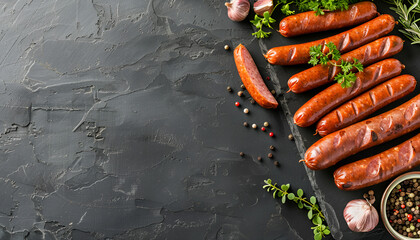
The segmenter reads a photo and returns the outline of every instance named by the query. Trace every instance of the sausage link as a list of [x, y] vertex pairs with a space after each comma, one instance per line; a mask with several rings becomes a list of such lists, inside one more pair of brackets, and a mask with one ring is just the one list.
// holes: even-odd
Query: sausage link
[[420, 94], [407, 102], [387, 112], [359, 123], [354, 124], [341, 130], [328, 135], [315, 143], [306, 151], [304, 161], [309, 168], [315, 170], [324, 169], [332, 166], [343, 159], [363, 150], [393, 139], [412, 131], [417, 130], [420, 126]]
[[399, 145], [374, 156], [357, 161], [343, 166], [337, 169], [334, 173], [334, 180], [337, 187], [343, 190], [355, 190], [370, 186], [387, 180], [413, 168], [420, 164], [420, 133]]
[[264, 56], [269, 63], [276, 65], [292, 65], [309, 63], [310, 58], [309, 51], [310, 47], [317, 45], [323, 45], [323, 52], [327, 54], [328, 49], [325, 45], [329, 42], [333, 42], [341, 53], [347, 52], [372, 41], [387, 34], [393, 30], [395, 23], [394, 18], [390, 15], [384, 14], [350, 30], [341, 33], [334, 36], [306, 43], [293, 45], [276, 47], [269, 50]]
[[234, 57], [238, 72], [243, 83], [247, 90], [250, 94], [253, 99], [261, 106], [265, 108], [276, 108], [279, 104], [268, 89], [264, 82], [252, 57], [247, 49], [241, 43], [234, 49]]
[[338, 83], [332, 85], [319, 93], [309, 100], [300, 108], [296, 112], [294, 116], [294, 123], [301, 127], [306, 127], [311, 125], [318, 121], [322, 117], [346, 101], [354, 97], [378, 84], [395, 76], [399, 75], [404, 67], [397, 59], [386, 59], [367, 67], [361, 72], [356, 73], [356, 80], [352, 87], [344, 88]]
[[417, 82], [413, 76], [407, 75], [402, 75], [383, 83], [369, 91], [364, 93], [352, 100], [342, 105], [329, 113], [320, 120], [317, 125], [317, 131], [321, 136], [325, 136], [331, 133], [357, 122], [392, 102], [397, 100], [405, 96], [414, 91]]
[[[342, 55], [341, 59], [353, 63], [353, 57], [359, 60], [362, 65], [369, 65], [373, 63], [390, 57], [400, 52], [403, 48], [403, 40], [397, 36], [387, 36], [374, 41], [352, 51]], [[331, 64], [326, 65], [317, 65], [294, 75], [289, 79], [288, 83], [289, 89], [295, 93], [304, 92], [333, 81], [335, 76], [341, 72], [341, 68], [335, 66]], [[338, 64], [342, 61], [333, 61], [331, 61]]]
[[336, 29], [357, 25], [365, 22], [379, 15], [375, 4], [371, 2], [362, 2], [350, 5], [349, 5], [347, 10], [339, 11], [341, 10], [327, 12], [323, 15], [316, 16], [314, 11], [310, 11], [288, 16], [281, 21], [279, 25], [279, 33], [285, 37], [291, 37], [310, 33], [319, 32]]

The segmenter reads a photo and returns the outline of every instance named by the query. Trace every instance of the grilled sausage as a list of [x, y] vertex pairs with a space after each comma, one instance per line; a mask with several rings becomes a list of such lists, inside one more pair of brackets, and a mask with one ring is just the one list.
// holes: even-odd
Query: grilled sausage
[[374, 156], [357, 161], [343, 166], [337, 169], [334, 173], [334, 180], [337, 187], [343, 190], [355, 190], [370, 186], [387, 180], [413, 168], [420, 164], [420, 133], [399, 145]]
[[395, 101], [405, 96], [414, 91], [417, 82], [413, 76], [407, 75], [402, 75], [383, 83], [367, 92], [364, 93], [352, 100], [342, 105], [329, 113], [320, 120], [317, 125], [317, 132], [322, 136], [324, 136], [345, 127], [357, 122], [363, 119], [372, 113], [394, 101]]
[[264, 56], [269, 63], [276, 65], [292, 65], [308, 63], [310, 59], [309, 51], [310, 47], [317, 45], [323, 45], [323, 52], [327, 54], [328, 49], [325, 45], [329, 42], [333, 42], [341, 53], [347, 52], [385, 35], [393, 30], [395, 23], [394, 18], [390, 15], [384, 14], [350, 30], [344, 32], [331, 37], [306, 43], [293, 45], [276, 47], [269, 50]]
[[[341, 59], [349, 62], [353, 62], [353, 57], [359, 60], [362, 65], [369, 65], [373, 63], [390, 57], [396, 54], [402, 50], [404, 41], [399, 36], [387, 36], [372, 42], [345, 54], [342, 55]], [[326, 65], [317, 65], [294, 75], [289, 79], [288, 83], [289, 89], [295, 93], [301, 93], [333, 81], [335, 76], [341, 72], [341, 68], [330, 64]], [[331, 61], [338, 64], [342, 61], [333, 61]]]
[[365, 22], [379, 15], [375, 4], [371, 2], [362, 2], [350, 5], [349, 5], [347, 10], [339, 11], [341, 10], [327, 12], [323, 15], [316, 16], [314, 11], [310, 11], [297, 14], [286, 17], [279, 23], [279, 33], [285, 37], [291, 37], [310, 33], [319, 32], [336, 29], [357, 25]]
[[276, 108], [279, 104], [268, 89], [264, 82], [252, 57], [246, 48], [241, 43], [234, 49], [234, 57], [238, 72], [243, 83], [247, 90], [250, 94], [253, 99], [261, 106], [265, 108]]
[[404, 67], [397, 59], [386, 59], [367, 67], [361, 72], [356, 73], [356, 80], [352, 87], [344, 88], [338, 83], [334, 84], [316, 95], [308, 101], [300, 108], [296, 112], [294, 116], [294, 123], [301, 127], [306, 127], [313, 124], [326, 114], [346, 101], [354, 97], [380, 83], [395, 76], [399, 75]]
[[420, 94], [407, 102], [387, 112], [359, 123], [354, 124], [348, 127], [330, 134], [319, 140], [315, 143], [306, 151], [304, 161], [309, 168], [314, 170], [325, 169], [335, 164], [343, 159], [363, 150], [393, 139], [412, 131], [417, 130], [420, 126]]

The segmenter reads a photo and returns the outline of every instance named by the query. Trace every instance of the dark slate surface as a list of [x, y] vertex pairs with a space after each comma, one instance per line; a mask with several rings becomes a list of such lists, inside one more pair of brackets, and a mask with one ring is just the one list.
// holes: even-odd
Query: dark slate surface
[[[342, 210], [347, 201], [361, 197], [361, 192], [341, 192], [333, 186], [331, 174], [334, 169], [313, 173], [298, 162], [305, 148], [315, 140], [310, 130], [291, 128], [291, 113], [312, 94], [296, 95], [284, 94], [287, 78], [304, 67], [272, 67], [267, 64], [261, 55], [268, 47], [318, 38], [323, 34], [286, 40], [278, 35], [260, 42], [251, 36], [252, 28], [248, 22], [235, 23], [228, 20], [223, 2], [210, 0], [139, 1], [135, 0], [63, 1], [22, 0], [2, 2], [0, 16], [2, 24], [0, 34], [0, 71], [2, 78], [0, 85], [0, 186], [0, 239], [313, 239], [311, 225], [304, 212], [291, 203], [282, 204], [261, 188], [264, 179], [271, 178], [278, 183], [291, 183], [294, 192], [300, 186], [308, 196], [316, 193], [328, 215], [329, 224], [336, 239], [390, 239], [382, 225], [368, 234], [351, 234], [342, 218]], [[240, 81], [233, 61], [232, 52], [223, 50], [225, 43], [233, 47], [241, 43], [246, 44], [264, 76], [271, 76], [272, 81], [266, 81], [271, 89], [276, 89], [283, 108], [267, 110], [249, 102], [247, 92], [243, 98], [226, 91], [227, 84], [239, 91]], [[405, 51], [397, 56], [407, 65], [406, 73], [416, 74], [414, 57], [418, 54], [418, 48], [406, 45]], [[243, 121], [259, 124], [268, 121], [276, 137], [270, 138], [267, 133], [242, 126]], [[232, 104], [237, 101], [251, 110], [247, 116]], [[267, 158], [270, 144], [276, 147], [273, 160]], [[378, 199], [387, 183], [375, 187]], [[293, 143], [286, 138], [292, 131], [298, 140]], [[274, 166], [275, 159], [281, 163], [279, 167]], [[257, 161], [258, 156], [264, 157], [262, 162]], [[243, 150], [244, 158], [238, 155]]]

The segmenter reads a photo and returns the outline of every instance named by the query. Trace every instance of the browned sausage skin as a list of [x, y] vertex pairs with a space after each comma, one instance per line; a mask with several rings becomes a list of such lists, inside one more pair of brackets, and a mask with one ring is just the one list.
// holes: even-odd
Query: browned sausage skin
[[394, 101], [395, 101], [405, 96], [414, 91], [417, 82], [413, 76], [407, 75], [402, 75], [383, 83], [367, 92], [364, 93], [327, 114], [317, 123], [317, 131], [321, 136], [325, 136], [333, 132], [357, 122], [363, 119], [372, 113]]
[[234, 57], [238, 72], [243, 83], [253, 99], [261, 106], [265, 108], [276, 108], [279, 104], [268, 89], [264, 82], [252, 57], [247, 49], [241, 43], [234, 49]]
[[306, 34], [342, 28], [360, 24], [365, 22], [377, 16], [378, 14], [377, 9], [375, 4], [371, 2], [362, 2], [349, 5], [348, 9], [343, 11], [338, 10], [336, 11], [327, 12], [323, 15], [316, 16], [314, 11], [310, 11], [292, 15], [284, 18], [279, 25], [279, 33], [285, 37], [291, 37]]
[[337, 187], [343, 190], [355, 190], [370, 186], [385, 181], [406, 171], [407, 171], [420, 164], [420, 133], [399, 145], [374, 156], [357, 161], [343, 166], [337, 169], [334, 173], [334, 180]]
[[276, 65], [292, 65], [309, 63], [310, 58], [309, 51], [310, 47], [317, 45], [324, 45], [323, 51], [326, 53], [329, 49], [325, 46], [329, 42], [333, 42], [341, 53], [347, 52], [372, 41], [387, 34], [393, 30], [395, 23], [394, 18], [390, 15], [384, 14], [350, 30], [344, 32], [331, 37], [311, 42], [301, 44], [276, 47], [269, 50], [264, 56], [269, 63]]
[[[341, 59], [349, 62], [353, 62], [353, 57], [359, 60], [361, 64], [366, 65], [388, 58], [400, 52], [403, 48], [403, 40], [397, 36], [387, 36], [374, 41], [352, 51], [342, 55]], [[334, 80], [334, 77], [341, 72], [341, 68], [329, 64], [325, 66], [321, 65], [315, 66], [294, 75], [289, 79], [288, 84], [291, 91], [295, 93], [299, 93], [304, 92], [328, 83]], [[331, 61], [338, 64], [341, 60], [339, 61]]]
[[399, 75], [404, 67], [398, 60], [390, 58], [371, 65], [365, 68], [363, 72], [356, 73], [357, 78], [352, 87], [343, 89], [339, 83], [334, 84], [316, 95], [308, 101], [300, 108], [296, 112], [294, 116], [294, 123], [301, 127], [306, 127], [311, 125], [318, 121], [322, 117], [346, 101], [354, 97], [378, 84], [395, 76]]
[[420, 94], [407, 102], [387, 112], [359, 123], [354, 124], [348, 127], [328, 135], [315, 143], [306, 151], [304, 161], [309, 168], [315, 170], [324, 169], [332, 166], [343, 159], [363, 150], [393, 139], [412, 131], [417, 130], [420, 126]]

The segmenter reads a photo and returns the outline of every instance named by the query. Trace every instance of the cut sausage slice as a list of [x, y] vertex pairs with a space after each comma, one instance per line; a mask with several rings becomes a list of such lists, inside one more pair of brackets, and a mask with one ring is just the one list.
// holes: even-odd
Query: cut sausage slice
[[[348, 62], [353, 62], [354, 58], [360, 61], [361, 64], [365, 65], [369, 65], [376, 62], [390, 57], [400, 52], [403, 48], [403, 40], [397, 36], [387, 36], [374, 41], [345, 54], [342, 55], [341, 59]], [[307, 91], [328, 83], [333, 81], [335, 76], [341, 72], [341, 68], [335, 66], [330, 64], [324, 66], [320, 65], [315, 66], [294, 75], [288, 80], [288, 85], [291, 91], [295, 93], [299, 93]], [[342, 60], [336, 61], [331, 61], [339, 65]]]
[[329, 113], [320, 120], [317, 125], [317, 131], [321, 136], [325, 136], [333, 132], [357, 122], [392, 102], [397, 100], [405, 96], [414, 91], [417, 82], [413, 76], [407, 75], [402, 75], [383, 83], [369, 91], [342, 105]]
[[374, 156], [357, 161], [343, 166], [337, 169], [334, 173], [334, 180], [337, 187], [343, 190], [355, 190], [370, 186], [387, 180], [413, 168], [420, 164], [420, 133], [399, 145]]
[[420, 94], [400, 106], [380, 115], [352, 125], [348, 127], [330, 134], [319, 140], [315, 143], [306, 151], [304, 161], [309, 168], [315, 170], [324, 169], [332, 166], [343, 159], [363, 150], [393, 139], [420, 128]]
[[276, 108], [279, 104], [268, 89], [264, 82], [252, 57], [247, 49], [241, 43], [234, 49], [234, 57], [238, 72], [243, 83], [247, 90], [250, 94], [253, 99], [261, 106], [265, 108]]
[[306, 127], [311, 125], [318, 121], [322, 117], [341, 104], [378, 84], [395, 76], [399, 75], [404, 67], [397, 59], [387, 59], [371, 65], [367, 67], [361, 72], [356, 73], [357, 78], [352, 87], [346, 88], [342, 88], [341, 84], [337, 83], [320, 92], [308, 101], [300, 108], [296, 112], [294, 116], [294, 123], [301, 127]]
[[341, 53], [347, 52], [381, 37], [387, 34], [393, 30], [395, 23], [394, 18], [390, 15], [384, 14], [350, 30], [344, 32], [331, 37], [306, 43], [293, 45], [276, 47], [269, 50], [264, 56], [269, 63], [276, 65], [292, 65], [309, 63], [310, 58], [309, 51], [310, 47], [318, 45], [323, 45], [323, 52], [327, 54], [328, 49], [325, 45], [329, 42], [333, 42]]
[[349, 5], [347, 10], [341, 10], [326, 12], [322, 15], [316, 16], [314, 11], [310, 11], [296, 14], [283, 18], [279, 25], [279, 30], [280, 34], [286, 37], [291, 37], [310, 33], [319, 32], [336, 29], [357, 25], [365, 22], [379, 15], [375, 4], [371, 2], [361, 2], [359, 3]]

